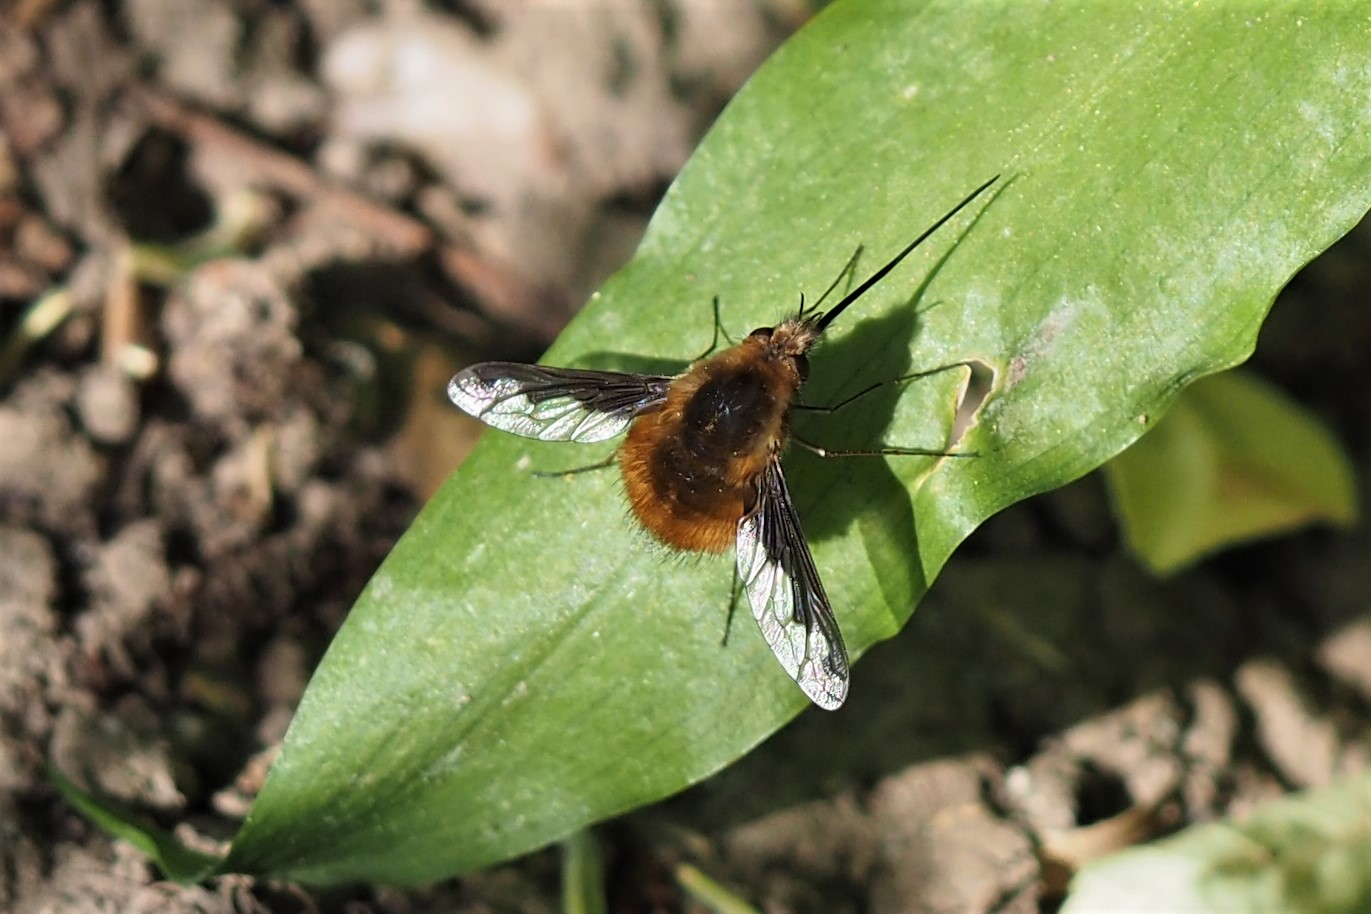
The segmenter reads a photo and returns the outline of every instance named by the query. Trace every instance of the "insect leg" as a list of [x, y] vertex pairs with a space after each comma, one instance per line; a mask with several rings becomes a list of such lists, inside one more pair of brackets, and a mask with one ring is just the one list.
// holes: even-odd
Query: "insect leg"
[[[830, 285], [812, 305], [807, 305], [802, 293], [799, 314], [802, 319], [807, 313], [815, 313], [820, 306], [837, 288], [846, 279], [850, 287], [859, 259], [864, 249], [864, 245], [858, 245], [854, 252]], [[699, 361], [716, 352], [721, 335], [730, 345], [737, 343], [723, 327], [721, 316], [721, 304], [717, 294], [713, 299], [713, 334], [710, 346], [691, 361]]]
[[717, 351], [720, 335], [731, 345], [736, 342], [723, 327], [721, 317], [721, 307], [720, 298], [716, 295], [713, 299], [713, 334], [710, 346], [691, 361], [697, 362]]
[[720, 643], [720, 647], [726, 647], [731, 629], [731, 624], [741, 590], [741, 579], [736, 562], [733, 567], [731, 591], [724, 633]]
[[868, 450], [833, 450], [812, 443], [792, 434], [791, 440], [817, 456], [827, 458], [850, 457], [918, 456], [951, 457], [960, 458], [980, 456], [974, 452], [958, 452], [919, 448], [895, 447], [886, 447]]
[[617, 458], [617, 452], [612, 452], [608, 457], [601, 461], [588, 465], [568, 469], [553, 471], [534, 471], [531, 475], [538, 478], [552, 478], [573, 475], [607, 468], [613, 465]]
[[904, 375], [888, 380], [876, 382], [834, 404], [823, 406], [795, 403], [793, 409], [822, 414], [832, 414], [873, 392], [882, 388], [905, 383], [960, 367], [974, 368], [970, 362], [954, 362], [934, 368]]
[[846, 278], [848, 288], [850, 288], [858, 262], [864, 250], [864, 245], [859, 244], [842, 269], [834, 279], [830, 285], [814, 303], [806, 309], [802, 295], [801, 312], [802, 318], [806, 310], [816, 312], [827, 298], [831, 295]]

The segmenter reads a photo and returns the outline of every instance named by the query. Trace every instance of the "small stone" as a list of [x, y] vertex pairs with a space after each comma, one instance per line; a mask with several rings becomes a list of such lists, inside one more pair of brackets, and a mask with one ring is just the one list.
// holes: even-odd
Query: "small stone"
[[112, 364], [96, 364], [85, 369], [81, 375], [76, 395], [76, 406], [81, 423], [93, 439], [99, 443], [109, 445], [122, 445], [130, 440], [138, 427], [140, 419], [140, 408], [137, 387], [127, 375]]

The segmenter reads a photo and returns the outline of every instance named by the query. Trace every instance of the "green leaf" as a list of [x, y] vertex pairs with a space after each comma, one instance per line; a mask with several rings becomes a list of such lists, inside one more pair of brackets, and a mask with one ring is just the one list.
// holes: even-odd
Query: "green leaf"
[[1352, 468], [1336, 440], [1312, 415], [1257, 377], [1237, 370], [1208, 377], [1190, 386], [1152, 431], [1104, 466], [1130, 547], [1156, 573], [1170, 573], [1211, 551], [1241, 541], [1283, 532], [1321, 520], [1346, 525], [1356, 520], [1356, 500]]
[[[1162, 3], [846, 2], [831, 5], [771, 59], [729, 107], [665, 198], [638, 253], [556, 343], [547, 363], [679, 369], [710, 339], [714, 294], [734, 335], [771, 323], [826, 287], [860, 243], [864, 276], [991, 174], [1005, 174], [998, 193], [952, 222], [841, 319], [814, 355], [807, 401], [820, 404], [906, 372], [975, 358], [994, 371], [993, 389], [958, 445], [979, 458], [824, 461], [796, 452], [785, 463], [800, 514], [848, 644], [856, 654], [898, 630], [955, 546], [995, 510], [1086, 473], [1128, 445], [1191, 379], [1245, 359], [1273, 296], [1297, 269], [1355, 224], [1371, 197], [1371, 23], [1353, 4]], [[559, 839], [582, 825], [671, 794], [735, 760], [807, 706], [745, 617], [721, 647], [732, 557], [673, 558], [632, 527], [613, 471], [544, 480], [530, 473], [594, 463], [608, 451], [488, 434], [460, 472], [434, 497], [369, 585], [317, 671], [268, 780], [225, 867], [319, 883], [366, 880], [413, 884], [476, 868]], [[965, 372], [948, 372], [871, 397], [833, 417], [798, 416], [797, 431], [824, 445], [945, 445]]]
[[209, 877], [222, 862], [220, 858], [208, 855], [188, 847], [171, 833], [143, 820], [132, 811], [116, 804], [98, 799], [84, 791], [50, 763], [45, 770], [48, 777], [68, 802], [90, 820], [113, 836], [128, 842], [157, 863], [168, 879], [183, 883], [194, 883]]
[[1364, 775], [1335, 785], [1269, 803], [1241, 821], [1192, 827], [1171, 838], [1111, 856], [1084, 868], [1075, 878], [1061, 914], [1173, 914], [1253, 914], [1278, 911], [1288, 914], [1361, 914], [1371, 907], [1371, 779]]

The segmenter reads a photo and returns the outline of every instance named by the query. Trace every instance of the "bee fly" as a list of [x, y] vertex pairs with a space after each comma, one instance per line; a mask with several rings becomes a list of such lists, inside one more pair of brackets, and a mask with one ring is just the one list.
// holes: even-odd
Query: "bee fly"
[[[759, 328], [725, 351], [703, 357], [674, 377], [495, 362], [475, 364], [454, 375], [447, 388], [453, 404], [492, 427], [542, 441], [599, 442], [629, 431], [616, 455], [631, 508], [641, 525], [666, 546], [689, 551], [720, 552], [735, 543], [738, 578], [765, 639], [781, 665], [813, 702], [829, 710], [842, 705], [849, 686], [849, 661], [844, 643], [807, 544], [782, 472], [781, 455], [789, 439], [789, 418], [808, 373], [807, 353], [837, 316], [889, 273], [920, 244], [996, 181], [998, 176], [979, 187], [827, 312], [804, 306], [776, 326]], [[876, 452], [833, 452], [805, 445], [823, 456], [939, 453], [925, 450], [889, 448]], [[882, 385], [877, 384], [843, 402], [840, 406]]]

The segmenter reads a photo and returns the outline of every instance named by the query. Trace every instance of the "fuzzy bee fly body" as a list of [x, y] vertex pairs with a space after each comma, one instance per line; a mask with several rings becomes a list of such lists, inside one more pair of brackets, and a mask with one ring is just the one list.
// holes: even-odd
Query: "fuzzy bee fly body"
[[768, 463], [778, 457], [787, 439], [790, 407], [806, 376], [805, 353], [815, 340], [811, 326], [797, 320], [755, 331], [737, 345], [701, 362], [671, 381], [660, 409], [645, 413], [633, 423], [618, 458], [632, 510], [639, 521], [663, 543], [682, 550], [720, 552], [734, 544], [739, 521], [755, 509], [759, 493], [758, 482]]
[[490, 362], [463, 368], [448, 384], [449, 397], [459, 408], [497, 429], [544, 441], [598, 442], [629, 432], [616, 456], [631, 509], [642, 526], [666, 546], [689, 551], [720, 552], [736, 546], [738, 577], [766, 642], [787, 673], [815, 703], [830, 710], [842, 705], [849, 687], [849, 661], [842, 637], [803, 534], [781, 467], [781, 456], [789, 439], [789, 416], [808, 374], [807, 354], [835, 318], [898, 265], [914, 248], [996, 182], [994, 177], [974, 191], [827, 312], [804, 308], [774, 327], [760, 328], [726, 350], [699, 360], [675, 377]]

